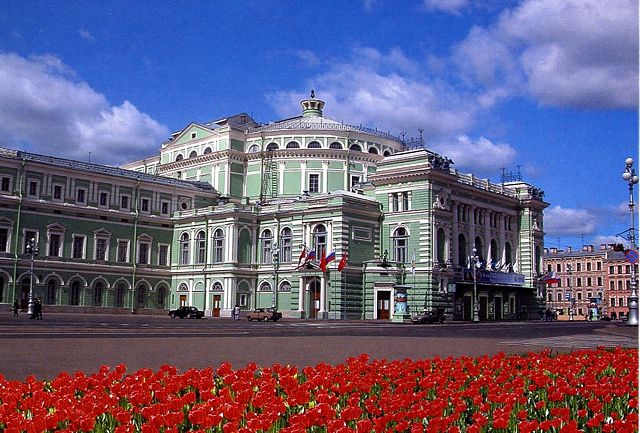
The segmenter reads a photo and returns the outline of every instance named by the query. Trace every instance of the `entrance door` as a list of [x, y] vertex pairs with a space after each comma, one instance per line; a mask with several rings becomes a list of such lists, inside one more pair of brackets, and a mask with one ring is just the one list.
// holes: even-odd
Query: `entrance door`
[[479, 314], [480, 320], [486, 320], [488, 316], [488, 298], [483, 296], [479, 297], [479, 301], [480, 307]]
[[494, 297], [495, 307], [495, 320], [502, 320], [503, 318], [503, 302], [501, 297], [496, 297], [495, 299]]
[[187, 295], [180, 295], [179, 300], [179, 306], [187, 306]]
[[220, 317], [221, 296], [222, 295], [214, 295], [213, 298], [213, 308], [212, 313], [213, 317]]
[[388, 320], [390, 317], [390, 303], [391, 291], [377, 291], [377, 319], [382, 320]]
[[29, 297], [30, 287], [30, 280], [26, 279], [22, 281], [21, 291], [20, 302], [20, 308], [24, 310], [28, 308]]
[[315, 281], [311, 283], [309, 290], [310, 305], [309, 310], [309, 318], [316, 318], [319, 316], [320, 304], [320, 281]]
[[464, 296], [463, 301], [463, 320], [466, 321], [471, 321], [472, 319], [472, 297], [470, 296]]

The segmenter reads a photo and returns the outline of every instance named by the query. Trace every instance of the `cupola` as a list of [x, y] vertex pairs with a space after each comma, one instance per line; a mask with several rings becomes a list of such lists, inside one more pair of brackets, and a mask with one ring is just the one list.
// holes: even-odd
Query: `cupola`
[[303, 117], [309, 117], [313, 116], [322, 117], [322, 110], [324, 106], [325, 102], [321, 100], [315, 98], [315, 94], [314, 90], [311, 90], [310, 98], [301, 101], [300, 103], [303, 109]]

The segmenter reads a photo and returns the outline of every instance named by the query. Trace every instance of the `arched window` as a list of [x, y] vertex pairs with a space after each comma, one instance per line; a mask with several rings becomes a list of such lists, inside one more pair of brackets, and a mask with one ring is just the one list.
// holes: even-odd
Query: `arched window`
[[137, 292], [136, 290], [137, 297], [136, 295], [137, 307], [140, 308], [144, 308], [148, 289], [146, 285], [147, 284], [141, 283], [138, 287]]
[[352, 151], [362, 152], [362, 147], [358, 144], [352, 144], [349, 149]]
[[307, 148], [311, 149], [312, 148], [321, 148], [321, 144], [317, 141], [311, 141], [307, 146]]
[[57, 296], [58, 284], [56, 280], [54, 279], [50, 279], [47, 284], [46, 304], [51, 305], [55, 304], [56, 302]]
[[273, 238], [271, 230], [267, 230], [269, 229], [263, 231], [260, 239], [261, 243], [261, 252], [260, 263], [267, 264], [272, 263], [272, 246]]
[[104, 288], [104, 284], [101, 282], [97, 282], [94, 287], [94, 291], [93, 304], [95, 306], [101, 306], [102, 304], [102, 297]]
[[266, 148], [267, 151], [271, 151], [278, 150], [279, 148], [278, 144], [274, 142], [272, 142], [268, 144]]
[[181, 265], [185, 265], [189, 264], [190, 259], [189, 254], [189, 244], [190, 240], [189, 235], [188, 233], [184, 233], [181, 235], [180, 242], [180, 263]]
[[80, 282], [77, 280], [72, 283], [70, 288], [69, 305], [73, 305], [75, 306], [79, 305], [80, 295]]
[[221, 283], [220, 282], [216, 282], [213, 284], [212, 291], [217, 292], [221, 292], [223, 291], [223, 287]]
[[292, 230], [288, 227], [282, 229], [280, 235], [280, 254], [279, 261], [286, 263], [292, 261], [292, 242], [293, 244]]
[[197, 240], [196, 239], [197, 247], [197, 264], [201, 264], [205, 263], [206, 259], [206, 236], [204, 231], [199, 231], [196, 236]]
[[482, 237], [477, 236], [475, 239], [474, 243], [474, 247], [476, 250], [476, 254], [478, 258], [481, 262], [484, 260], [484, 249], [483, 242], [481, 238]]
[[459, 234], [458, 237], [458, 265], [465, 267], [468, 259], [467, 246], [467, 242], [466, 238], [463, 234]]
[[287, 149], [300, 148], [300, 144], [294, 141], [291, 141], [287, 143], [286, 146]]
[[437, 261], [440, 265], [444, 265], [446, 262], [446, 242], [445, 231], [443, 228], [439, 228], [437, 232], [437, 251], [436, 253]]
[[213, 236], [213, 255], [212, 259], [213, 263], [222, 263], [224, 260], [224, 233], [222, 229], [215, 229]]
[[292, 287], [290, 282], [286, 280], [283, 280], [279, 285], [278, 291], [281, 292], [291, 292]]
[[124, 306], [124, 302], [126, 290], [125, 284], [124, 283], [119, 283], [116, 287], [115, 307], [122, 307]]
[[212, 152], [212, 151], [211, 147], [206, 147], [204, 150], [203, 154], [211, 154]]
[[265, 281], [261, 283], [259, 287], [259, 291], [264, 292], [269, 292], [273, 289], [271, 289], [271, 285], [269, 282]]
[[378, 149], [374, 147], [370, 147], [368, 151], [371, 154], [379, 154]]
[[408, 234], [405, 228], [399, 226], [394, 232], [392, 237], [393, 245], [394, 256], [394, 260], [401, 263], [405, 263], [407, 261], [408, 253]]
[[158, 308], [164, 308], [166, 298], [167, 294], [167, 290], [165, 286], [159, 286], [157, 290], [157, 304]]
[[505, 246], [505, 263], [509, 268], [510, 271], [512, 268], [513, 259], [512, 254], [512, 248], [510, 243], [506, 241]]
[[500, 261], [499, 257], [498, 244], [496, 240], [492, 238], [491, 243], [491, 252], [490, 250], [491, 258], [491, 268], [495, 270], [497, 266], [499, 261]]
[[329, 146], [330, 149], [342, 149], [343, 147], [341, 143], [339, 142], [331, 142]]
[[175, 161], [179, 161], [183, 160], [183, 156], [182, 154], [178, 154], [175, 159]]
[[255, 144], [252, 144], [248, 149], [248, 153], [256, 153], [260, 151], [260, 149], [259, 145]]
[[196, 151], [194, 150], [195, 151], [191, 151], [189, 155], [189, 158], [193, 158], [197, 156], [198, 156]]
[[314, 242], [313, 247], [315, 251], [317, 259], [320, 260], [326, 254], [327, 242], [327, 231], [324, 225], [320, 224], [314, 228], [313, 233], [313, 238]]

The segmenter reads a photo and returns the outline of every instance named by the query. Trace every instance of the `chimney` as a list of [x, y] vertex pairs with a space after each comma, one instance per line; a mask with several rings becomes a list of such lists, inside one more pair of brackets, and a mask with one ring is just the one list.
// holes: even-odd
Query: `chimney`
[[588, 244], [588, 249], [589, 247], [588, 251], [590, 252], [594, 252], [594, 245], [590, 244], [589, 246]]
[[603, 243], [603, 244], [600, 245], [600, 249], [601, 251], [605, 251], [607, 249], [607, 245]]
[[582, 247], [582, 251], [584, 252], [588, 251], [588, 245], [583, 245]]
[[566, 252], [569, 253], [573, 252], [572, 251], [572, 247], [571, 246], [567, 246], [566, 248]]

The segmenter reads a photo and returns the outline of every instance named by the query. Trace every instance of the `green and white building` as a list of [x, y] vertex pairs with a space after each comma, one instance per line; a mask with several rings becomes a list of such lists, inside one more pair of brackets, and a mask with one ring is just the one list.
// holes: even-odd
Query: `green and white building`
[[[424, 148], [423, 143], [408, 143], [387, 133], [335, 121], [323, 116], [324, 101], [312, 97], [301, 102], [302, 116], [261, 125], [244, 113], [208, 123], [191, 123], [161, 145], [159, 155], [116, 168], [7, 149], [0, 150], [0, 303], [11, 304], [16, 298], [25, 308], [31, 288], [49, 310], [162, 312], [180, 305], [194, 305], [213, 317], [228, 317], [236, 304], [245, 309], [276, 306], [285, 317], [404, 320], [403, 293], [408, 301], [408, 313], [424, 309], [443, 312], [449, 319], [471, 320], [474, 297], [479, 305], [479, 320], [500, 320], [537, 315], [543, 252], [543, 193], [522, 181], [497, 184], [457, 172], [449, 159]], [[29, 255], [25, 245], [33, 238], [39, 249], [38, 256]], [[333, 251], [336, 257], [321, 270], [319, 261]], [[475, 248], [475, 269], [467, 266]], [[309, 260], [309, 252], [314, 251], [317, 259]]]

